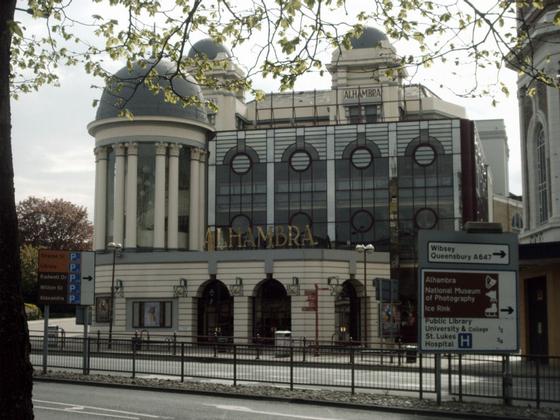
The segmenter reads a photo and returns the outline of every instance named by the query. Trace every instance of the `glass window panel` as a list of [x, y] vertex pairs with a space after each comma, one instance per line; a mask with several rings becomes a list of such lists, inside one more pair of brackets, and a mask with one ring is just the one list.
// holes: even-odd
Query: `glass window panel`
[[137, 231], [137, 243], [139, 247], [153, 247], [154, 211], [155, 189], [155, 148], [153, 144], [138, 144], [138, 165], [137, 180], [138, 202], [137, 214], [138, 218]]
[[247, 154], [243, 153], [237, 153], [233, 158], [231, 162], [231, 167], [234, 172], [238, 174], [246, 174], [251, 168], [252, 163], [250, 158]]
[[363, 148], [358, 148], [353, 151], [351, 155], [351, 161], [355, 168], [362, 169], [368, 168], [372, 164], [373, 157], [369, 149], [362, 147]]
[[311, 163], [311, 158], [309, 154], [305, 151], [297, 151], [291, 155], [290, 160], [290, 164], [292, 168], [296, 171], [306, 171], [310, 167]]
[[419, 165], [423, 166], [427, 166], [431, 165], [434, 161], [436, 157], [435, 151], [432, 146], [425, 144], [418, 146], [415, 150], [413, 155], [415, 162]]

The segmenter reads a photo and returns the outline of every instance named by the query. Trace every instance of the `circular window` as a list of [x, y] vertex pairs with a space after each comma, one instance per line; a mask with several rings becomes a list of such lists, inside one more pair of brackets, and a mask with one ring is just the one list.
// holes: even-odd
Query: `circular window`
[[430, 229], [434, 228], [437, 223], [438, 219], [436, 212], [430, 208], [422, 208], [416, 212], [415, 219], [415, 223], [418, 228], [423, 229]]
[[231, 228], [237, 231], [238, 229], [242, 232], [247, 232], [248, 228], [251, 226], [251, 222], [249, 218], [245, 215], [244, 214], [240, 214], [235, 216], [231, 219], [231, 220], [230, 224]]
[[374, 220], [372, 215], [369, 211], [361, 209], [355, 212], [351, 218], [351, 222], [353, 227], [357, 233], [361, 233], [368, 232], [372, 228]]
[[290, 160], [290, 165], [294, 170], [299, 171], [304, 171], [308, 169], [311, 164], [311, 158], [309, 154], [305, 151], [296, 151], [291, 155]]
[[434, 161], [436, 157], [436, 153], [434, 149], [431, 145], [426, 144], [422, 144], [415, 148], [413, 156], [416, 163], [421, 166], [427, 166], [431, 165]]
[[366, 148], [357, 148], [352, 152], [351, 157], [351, 161], [354, 167], [360, 169], [364, 169], [370, 166], [372, 162], [373, 157], [371, 151]]
[[245, 174], [251, 169], [252, 163], [250, 157], [246, 154], [242, 153], [238, 153], [232, 158], [231, 163], [231, 167], [234, 172], [238, 174]]
[[299, 212], [292, 215], [289, 221], [290, 226], [295, 226], [301, 231], [299, 232], [304, 232], [306, 226], [310, 226], [313, 224], [309, 215], [303, 212]]

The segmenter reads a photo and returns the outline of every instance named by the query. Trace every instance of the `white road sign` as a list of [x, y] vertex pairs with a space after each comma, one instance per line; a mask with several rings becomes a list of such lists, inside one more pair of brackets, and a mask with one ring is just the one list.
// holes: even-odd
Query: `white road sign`
[[470, 264], [477, 264], [510, 265], [510, 255], [509, 246], [505, 244], [471, 243], [428, 241], [428, 262], [433, 263]]
[[421, 270], [420, 287], [422, 307], [419, 308], [422, 321], [420, 335], [422, 351], [516, 351], [518, 346], [517, 311], [517, 280], [515, 271], [503, 271], [455, 270], [426, 268]]

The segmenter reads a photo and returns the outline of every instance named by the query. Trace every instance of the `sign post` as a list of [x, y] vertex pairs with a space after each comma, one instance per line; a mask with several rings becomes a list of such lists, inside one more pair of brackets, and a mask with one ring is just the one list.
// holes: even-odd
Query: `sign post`
[[[45, 304], [44, 317], [43, 358], [43, 374], [47, 369], [48, 345], [48, 323], [51, 303], [81, 305], [86, 308], [94, 303], [95, 253], [90, 251], [39, 250], [38, 269], [38, 302]], [[84, 325], [84, 355], [86, 346], [87, 326], [87, 314]]]
[[419, 347], [421, 351], [438, 352], [487, 352], [506, 353], [519, 350], [518, 320], [518, 251], [517, 238], [514, 234], [502, 233], [498, 234], [430, 231], [420, 231], [418, 240], [419, 250]]

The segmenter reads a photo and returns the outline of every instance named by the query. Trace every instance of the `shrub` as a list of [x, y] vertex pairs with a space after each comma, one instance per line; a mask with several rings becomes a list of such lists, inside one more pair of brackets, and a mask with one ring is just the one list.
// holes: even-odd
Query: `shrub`
[[41, 311], [37, 305], [29, 303], [25, 303], [25, 309], [26, 315], [28, 320], [34, 320], [41, 319], [42, 315]]

